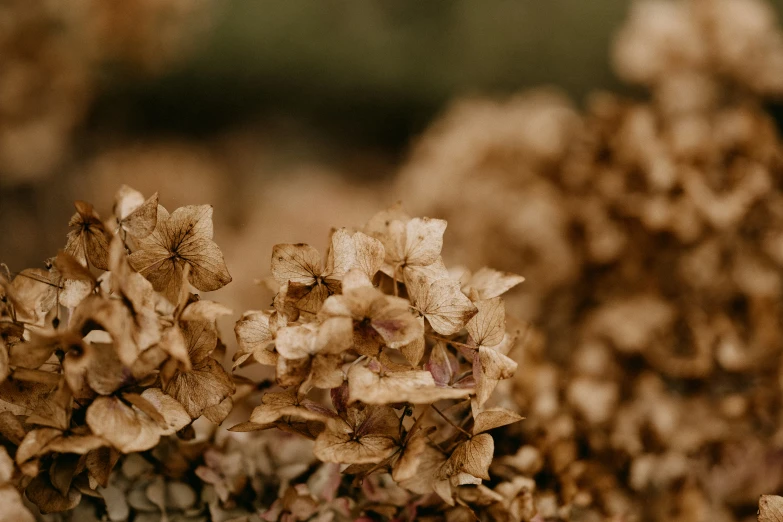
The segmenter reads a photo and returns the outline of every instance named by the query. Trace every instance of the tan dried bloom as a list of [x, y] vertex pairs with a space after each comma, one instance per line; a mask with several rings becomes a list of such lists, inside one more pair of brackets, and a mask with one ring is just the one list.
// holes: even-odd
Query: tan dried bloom
[[[11, 492], [18, 488], [43, 513], [81, 510], [85, 495], [107, 500], [113, 514], [127, 512], [115, 493], [104, 490], [120, 455], [150, 451], [175, 433], [185, 436], [193, 421], [201, 416], [221, 423], [231, 410], [235, 381], [221, 366], [216, 319], [231, 310], [190, 293], [188, 283], [212, 290], [231, 280], [218, 247], [212, 241], [211, 206], [181, 208], [171, 216], [157, 204], [157, 196], [147, 199], [125, 186], [117, 195], [117, 227], [106, 227], [90, 204], [77, 202], [66, 246], [46, 269], [27, 269], [13, 277], [4, 273], [0, 281], [2, 292], [0, 362], [0, 438], [14, 457], [10, 464], [1, 458], [3, 494], [19, 520], [31, 519]], [[165, 235], [167, 254], [187, 268], [168, 272], [167, 278], [147, 265], [142, 274], [132, 269], [133, 255], [147, 259], [158, 253], [145, 240], [162, 249]], [[96, 270], [109, 270], [98, 276]]]
[[159, 206], [157, 212], [157, 224], [153, 233], [143, 238], [136, 238], [138, 247], [129, 258], [131, 265], [140, 273], [152, 282], [154, 288], [173, 302], [179, 298], [186, 268], [188, 281], [201, 291], [214, 291], [224, 286], [231, 281], [222, 253], [213, 241], [212, 209], [211, 205], [181, 207], [170, 214], [164, 207]]
[[[371, 481], [380, 472], [390, 472], [394, 483], [417, 494], [436, 492], [447, 504], [454, 505], [463, 486], [489, 480], [488, 469], [493, 456], [493, 437], [486, 431], [521, 420], [516, 413], [502, 409], [482, 407], [499, 381], [510, 378], [517, 364], [506, 356], [517, 334], [507, 330], [501, 294], [522, 281], [521, 277], [485, 269], [463, 282], [451, 278], [440, 257], [445, 221], [408, 217], [398, 205], [373, 217], [362, 232], [334, 231], [324, 266], [318, 253], [306, 244], [276, 245], [272, 259], [272, 271], [279, 288], [274, 310], [247, 312], [235, 327], [240, 350], [237, 364], [254, 361], [275, 367], [277, 383], [286, 391], [265, 393], [248, 421], [231, 428], [236, 431], [266, 430], [275, 427], [314, 439], [313, 455], [324, 462], [350, 465], [344, 472]], [[317, 389], [330, 389], [331, 402], [319, 403]], [[404, 502], [382, 511], [390, 516], [406, 503], [410, 493], [403, 493]], [[282, 503], [294, 501], [286, 494]]]

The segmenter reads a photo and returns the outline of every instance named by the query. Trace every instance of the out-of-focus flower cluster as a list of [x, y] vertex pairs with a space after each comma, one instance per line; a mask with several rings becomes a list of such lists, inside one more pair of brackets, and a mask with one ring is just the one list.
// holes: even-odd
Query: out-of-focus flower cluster
[[194, 41], [194, 36], [208, 25], [213, 6], [211, 0], [132, 0], [120, 2], [43, 0], [39, 1], [9, 0], [0, 5], [0, 152], [0, 178], [5, 183], [27, 180], [51, 174], [68, 153], [71, 135], [84, 119], [92, 100], [101, 87], [99, 69], [109, 64], [121, 63], [147, 73], [157, 72], [183, 54]]
[[541, 330], [519, 346], [520, 367], [513, 382], [518, 411], [530, 419], [507, 430], [507, 440], [522, 440], [522, 448], [511, 445], [492, 468], [500, 477], [526, 476], [540, 517], [568, 520], [615, 520], [730, 521], [751, 519], [760, 494], [783, 489], [783, 433], [780, 428], [783, 280], [783, 149], [775, 122], [762, 108], [763, 96], [781, 94], [782, 37], [767, 3], [753, 0], [637, 2], [615, 44], [614, 59], [620, 76], [651, 88], [651, 102], [636, 102], [602, 92], [590, 96], [583, 114], [554, 92], [528, 92], [505, 102], [471, 100], [459, 103], [426, 133], [401, 176], [400, 189], [413, 209], [457, 222], [448, 255], [469, 266], [488, 264], [525, 273], [529, 281], [521, 295], [508, 297], [508, 308], [535, 322]]
[[647, 0], [633, 5], [627, 22], [618, 35], [613, 55], [616, 71], [624, 80], [654, 88], [656, 97], [664, 110], [681, 110], [691, 106], [707, 106], [726, 91], [735, 89], [763, 96], [783, 96], [783, 37], [777, 24], [772, 4], [761, 0]]

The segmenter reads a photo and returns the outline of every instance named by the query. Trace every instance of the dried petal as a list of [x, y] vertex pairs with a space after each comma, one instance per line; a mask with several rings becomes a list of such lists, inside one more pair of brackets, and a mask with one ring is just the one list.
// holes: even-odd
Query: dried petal
[[524, 418], [512, 411], [501, 408], [492, 408], [483, 411], [475, 415], [473, 433], [475, 435], [503, 426], [517, 422]]
[[468, 280], [465, 286], [466, 293], [472, 290], [477, 292], [479, 299], [484, 300], [500, 296], [515, 286], [523, 282], [526, 278], [512, 273], [498, 271], [487, 267], [483, 267], [473, 274]]
[[85, 458], [85, 467], [87, 468], [90, 478], [102, 487], [107, 487], [112, 470], [118, 461], [121, 454], [113, 448], [106, 446], [90, 451]]
[[394, 439], [386, 435], [377, 435], [369, 434], [356, 439], [352, 432], [339, 431], [339, 428], [324, 430], [316, 440], [313, 450], [316, 457], [322, 461], [346, 464], [355, 464], [376, 463], [388, 457], [396, 445]]
[[394, 465], [392, 471], [392, 476], [395, 481], [399, 483], [411, 479], [416, 475], [422, 461], [424, 454], [429, 446], [428, 435], [435, 431], [434, 426], [429, 429], [423, 429], [419, 430], [407, 440], [403, 449], [400, 457]]
[[36, 519], [25, 506], [19, 492], [12, 486], [8, 485], [4, 485], [0, 487], [0, 505], [2, 505], [2, 515], [0, 515], [0, 519], [9, 522], [35, 522]]
[[42, 269], [31, 268], [23, 270], [15, 276], [7, 290], [9, 299], [13, 305], [17, 320], [28, 323], [42, 325], [47, 314], [55, 304], [58, 285], [47, 271]]
[[182, 276], [185, 264], [189, 266], [188, 280], [198, 289], [204, 291], [214, 291], [224, 286], [231, 281], [222, 253], [213, 241], [212, 210], [210, 205], [180, 207], [170, 215], [163, 206], [158, 206], [158, 218], [155, 231], [146, 238], [138, 240], [139, 249], [132, 253], [129, 259], [131, 265], [151, 282], [156, 291], [162, 292], [169, 301], [175, 304], [178, 300], [182, 284]]
[[64, 495], [59, 492], [51, 483], [48, 479], [46, 474], [40, 474], [30, 482], [25, 491], [27, 498], [32, 502], [44, 513], [62, 512], [72, 509], [78, 505], [81, 500], [81, 494], [77, 489], [72, 488]]
[[165, 436], [174, 434], [182, 429], [190, 423], [191, 419], [184, 407], [179, 402], [169, 395], [165, 394], [160, 388], [148, 388], [142, 392], [141, 397], [154, 407], [160, 418], [159, 425], [161, 429], [161, 435]]
[[234, 359], [234, 368], [238, 367], [248, 358], [252, 356], [261, 364], [269, 364], [272, 360], [272, 353], [269, 349], [272, 345], [274, 341], [274, 336], [269, 324], [271, 313], [252, 311], [244, 313], [240, 320], [236, 323], [235, 332], [239, 347]]
[[451, 477], [461, 473], [467, 473], [476, 477], [486, 480], [490, 479], [488, 471], [494, 454], [494, 442], [491, 436], [485, 433], [473, 437], [458, 445], [441, 469], [440, 474], [441, 478]]
[[77, 211], [70, 220], [69, 225], [72, 229], [69, 233], [65, 251], [85, 266], [93, 266], [101, 270], [108, 270], [108, 258], [109, 236], [100, 218], [91, 205], [82, 201], [76, 201], [75, 206]]
[[142, 437], [142, 422], [131, 407], [126, 405], [116, 397], [99, 397], [87, 408], [86, 421], [91, 430], [97, 435], [102, 437], [123, 453], [130, 453], [132, 448], [136, 446], [137, 441]]
[[783, 522], [783, 497], [774, 495], [762, 495], [759, 500], [759, 505], [758, 522]]
[[422, 313], [435, 331], [443, 335], [449, 335], [459, 332], [465, 325], [478, 311], [474, 304], [461, 292], [459, 282], [451, 279], [441, 279], [431, 283], [427, 279], [417, 278], [408, 286], [417, 309]]
[[9, 456], [7, 451], [4, 447], [0, 447], [0, 484], [6, 484], [11, 481], [14, 474], [14, 464], [13, 459]]
[[493, 346], [497, 345], [502, 341], [505, 334], [505, 307], [501, 298], [497, 297], [488, 300], [478, 301], [474, 303], [478, 311], [467, 323], [466, 328], [476, 346]]
[[429, 404], [446, 399], [464, 399], [470, 396], [472, 389], [457, 389], [437, 386], [430, 372], [426, 371], [403, 371], [387, 374], [382, 376], [363, 366], [353, 366], [349, 372], [350, 403], [359, 400], [367, 404], [389, 404], [403, 402], [408, 402], [414, 404]]
[[513, 375], [517, 368], [517, 363], [493, 348], [480, 347], [474, 358], [473, 372], [476, 383], [476, 388], [477, 398], [479, 406], [483, 405], [494, 390], [500, 380], [507, 379]]
[[183, 405], [188, 414], [194, 419], [202, 415], [205, 409], [219, 404], [234, 391], [234, 384], [230, 377], [219, 363], [210, 356], [194, 365], [192, 370], [187, 372], [178, 372], [165, 389], [166, 393], [174, 398]]
[[407, 222], [405, 232], [405, 252], [402, 260], [407, 265], [413, 265], [426, 266], [435, 262], [440, 255], [443, 243], [443, 237], [447, 224], [444, 220], [428, 218], [414, 218]]
[[316, 282], [316, 278], [321, 275], [321, 257], [317, 250], [309, 245], [301, 244], [280, 244], [274, 246], [272, 254], [272, 274], [279, 284], [294, 283], [310, 286]]
[[383, 406], [370, 406], [363, 408], [352, 407], [347, 410], [347, 420], [337, 419], [330, 420], [327, 424], [326, 429], [317, 437], [313, 451], [316, 457], [325, 462], [352, 464], [360, 464], [377, 463], [390, 455], [396, 444], [398, 418], [391, 408]]
[[400, 486], [418, 494], [427, 494], [433, 492], [433, 487], [440, 481], [439, 476], [439, 472], [446, 460], [444, 454], [431, 446], [427, 445], [419, 457], [415, 474], [409, 478], [400, 480]]
[[219, 425], [226, 419], [233, 409], [234, 403], [231, 397], [227, 397], [217, 405], [209, 407], [205, 409], [203, 415], [214, 424]]
[[206, 300], [200, 300], [190, 304], [185, 308], [180, 316], [180, 321], [204, 321], [213, 322], [220, 317], [233, 314], [231, 309], [217, 302]]
[[123, 184], [115, 195], [114, 213], [121, 228], [135, 238], [143, 239], [151, 234], [155, 229], [157, 222], [158, 200], [158, 192], [145, 200], [141, 193]]

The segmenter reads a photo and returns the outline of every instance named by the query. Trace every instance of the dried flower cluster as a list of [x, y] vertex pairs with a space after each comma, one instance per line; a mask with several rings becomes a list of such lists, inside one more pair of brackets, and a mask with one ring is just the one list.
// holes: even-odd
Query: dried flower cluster
[[[334, 230], [326, 257], [307, 244], [280, 244], [273, 249], [271, 270], [276, 294], [272, 310], [246, 312], [235, 327], [239, 348], [235, 356], [235, 367], [252, 361], [274, 367], [277, 384], [284, 390], [265, 393], [247, 421], [231, 428], [241, 432], [278, 428], [313, 440], [313, 455], [323, 463], [345, 465], [344, 474], [354, 475], [356, 485], [372, 479], [374, 496], [366, 493], [341, 499], [346, 517], [364, 496], [377, 505], [362, 508], [388, 518], [437, 515], [444, 501], [457, 516], [469, 517], [489, 504], [503, 504], [503, 495], [485, 486], [494, 452], [494, 440], [488, 431], [520, 421], [518, 413], [499, 407], [489, 407], [487, 401], [500, 381], [511, 378], [518, 365], [506, 355], [515, 343], [519, 331], [507, 324], [502, 294], [522, 281], [522, 277], [485, 268], [456, 280], [446, 269], [440, 257], [446, 222], [439, 219], [411, 218], [396, 206], [373, 217], [362, 231]], [[279, 508], [295, 514], [290, 520], [308, 520], [319, 508], [310, 498], [312, 491], [297, 489], [283, 497]], [[303, 503], [306, 514], [298, 515], [289, 504]]]
[[[65, 247], [43, 267], [2, 274], [0, 321], [0, 490], [10, 510], [3, 520], [35, 520], [48, 513], [65, 513], [80, 520], [351, 520], [372, 520], [378, 517], [439, 518], [446, 508], [450, 519], [470, 518], [492, 506], [499, 514], [513, 508], [503, 485], [485, 486], [496, 445], [490, 431], [520, 421], [519, 414], [487, 402], [500, 381], [511, 378], [518, 365], [506, 355], [514, 346], [520, 329], [507, 324], [502, 294], [522, 281], [522, 277], [485, 268], [457, 279], [444, 265], [440, 256], [446, 221], [407, 217], [398, 206], [374, 216], [362, 231], [334, 230], [326, 256], [306, 244], [280, 244], [273, 249], [271, 273], [277, 293], [271, 310], [246, 312], [235, 327], [239, 348], [233, 358], [236, 369], [255, 362], [274, 367], [277, 390], [264, 392], [248, 420], [225, 433], [208, 425], [222, 423], [240, 400], [255, 400], [253, 391], [270, 385], [229, 374], [220, 363], [227, 349], [219, 339], [216, 320], [232, 311], [189, 290], [214, 291], [231, 281], [221, 251], [212, 239], [212, 207], [205, 205], [166, 210], [158, 201], [124, 185], [116, 195], [113, 216], [104, 222], [89, 203], [77, 202]], [[276, 427], [283, 432], [253, 434]]]
[[67, 155], [71, 135], [85, 117], [91, 101], [100, 87], [100, 78], [96, 70], [107, 63], [118, 62], [131, 65], [146, 72], [158, 71], [187, 49], [192, 37], [209, 18], [212, 2], [193, 2], [186, 0], [129, 0], [121, 2], [107, 2], [91, 0], [51, 1], [6, 0], [0, 6], [0, 67], [4, 73], [0, 76], [0, 162], [3, 182], [41, 177], [50, 173]]
[[781, 345], [783, 289], [783, 145], [773, 119], [762, 109], [762, 96], [780, 94], [781, 34], [765, 2], [751, 0], [638, 2], [618, 39], [614, 55], [621, 76], [652, 88], [652, 102], [635, 102], [602, 92], [592, 96], [583, 115], [555, 92], [528, 92], [505, 103], [477, 100], [460, 103], [426, 134], [401, 176], [400, 187], [415, 210], [459, 222], [451, 256], [470, 266], [490, 263], [503, 269], [524, 271], [531, 281], [525, 294], [508, 305], [542, 329], [519, 347], [519, 370], [513, 381], [517, 411], [530, 420], [506, 429], [506, 439], [523, 441], [521, 449], [509, 444], [493, 476], [535, 479], [535, 491], [531, 497], [539, 516], [560, 520], [614, 520], [729, 521], [753, 519], [759, 495], [783, 489], [781, 421]]
[[83, 495], [104, 498], [109, 515], [118, 506], [111, 472], [122, 456], [152, 450], [165, 437], [176, 433], [187, 439], [192, 421], [203, 416], [218, 424], [231, 412], [235, 381], [220, 363], [226, 349], [217, 336], [216, 319], [232, 312], [225, 307], [190, 293], [191, 285], [201, 291], [216, 290], [231, 281], [221, 252], [212, 239], [212, 206], [185, 206], [170, 213], [158, 203], [158, 194], [146, 199], [136, 190], [122, 187], [116, 197], [113, 217], [104, 222], [89, 203], [77, 202], [65, 247], [42, 268], [26, 269], [12, 276], [7, 268], [0, 278], [0, 428], [3, 492], [21, 514], [7, 520], [32, 520], [23, 510], [17, 488], [44, 513], [75, 509]]

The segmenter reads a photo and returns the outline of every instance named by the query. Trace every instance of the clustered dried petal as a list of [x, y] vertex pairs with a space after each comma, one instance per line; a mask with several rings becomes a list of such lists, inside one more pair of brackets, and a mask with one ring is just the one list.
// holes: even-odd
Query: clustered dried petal
[[[210, 292], [232, 281], [219, 249], [212, 239], [212, 207], [186, 206], [169, 213], [158, 201], [123, 185], [116, 195], [112, 218], [103, 221], [91, 204], [77, 201], [65, 247], [42, 268], [0, 275], [0, 489], [15, 520], [34, 520], [53, 512], [84, 520], [157, 520], [168, 516], [180, 520], [347, 520], [405, 517], [415, 519], [471, 516], [501, 497], [486, 485], [496, 445], [489, 431], [520, 421], [518, 413], [489, 403], [494, 388], [512, 377], [517, 365], [508, 355], [521, 329], [507, 321], [501, 295], [524, 280], [519, 276], [484, 268], [473, 274], [448, 272], [440, 257], [446, 221], [408, 217], [398, 206], [378, 213], [362, 231], [334, 230], [324, 262], [314, 248], [301, 244], [278, 245], [273, 250], [271, 270], [277, 291], [271, 310], [246, 312], [237, 323], [236, 371], [254, 362], [273, 367], [278, 388], [255, 394], [270, 385], [228, 373], [221, 364], [226, 348], [219, 338], [216, 320], [233, 312], [191, 292], [191, 287]], [[234, 411], [235, 403], [259, 400], [249, 419], [228, 432], [215, 429]]]
[[[170, 215], [158, 202], [157, 194], [148, 199], [127, 186], [118, 191], [114, 218], [104, 222], [90, 204], [78, 201], [65, 248], [43, 268], [27, 269], [13, 276], [7, 269], [0, 277], [0, 485], [13, 515], [6, 520], [34, 520], [22, 502], [19, 491], [43, 514], [75, 510], [84, 498], [102, 499], [98, 504], [81, 507], [80, 520], [106, 515], [112, 520], [124, 520], [129, 512], [123, 495], [117, 494], [113, 468], [130, 466], [124, 456], [159, 450], [161, 441], [173, 435], [184, 438], [193, 433], [192, 423], [201, 416], [219, 425], [231, 411], [236, 381], [221, 365], [225, 350], [219, 338], [215, 319], [232, 311], [190, 292], [191, 284], [199, 289], [216, 290], [231, 280], [218, 247], [212, 241], [212, 207], [205, 205], [179, 208]], [[188, 502], [181, 483], [160, 483], [160, 477], [149, 484], [158, 497], [168, 490], [174, 502]], [[148, 490], [148, 503], [161, 504]]]
[[[343, 474], [353, 476], [353, 485], [365, 491], [348, 499], [353, 512], [375, 513], [390, 518], [402, 516], [424, 519], [445, 509], [469, 517], [499, 495], [485, 485], [494, 453], [494, 441], [489, 431], [521, 420], [514, 411], [487, 404], [498, 382], [511, 378], [518, 365], [506, 355], [514, 345], [520, 329], [507, 322], [501, 294], [524, 280], [519, 276], [484, 268], [472, 277], [464, 273], [461, 280], [448, 271], [440, 258], [446, 221], [408, 216], [398, 205], [375, 215], [361, 231], [333, 230], [325, 263], [315, 248], [301, 243], [274, 246], [271, 267], [277, 291], [271, 310], [246, 312], [235, 327], [239, 349], [235, 356], [235, 368], [255, 363], [274, 367], [276, 383], [282, 390], [265, 392], [248, 420], [230, 429], [242, 433], [276, 428], [313, 440], [312, 453], [321, 462], [345, 466]], [[295, 493], [285, 493], [282, 505], [300, 503], [307, 516], [295, 514], [295, 507], [282, 507], [294, 514], [292, 520], [309, 520], [318, 504], [298, 485]], [[386, 497], [383, 510], [363, 503], [374, 500]], [[371, 495], [365, 488], [382, 488]]]
[[612, 53], [620, 76], [651, 88], [651, 102], [633, 101], [602, 92], [590, 96], [582, 114], [562, 96], [544, 91], [522, 94], [506, 102], [479, 100], [460, 102], [427, 132], [400, 176], [400, 192], [413, 209], [457, 223], [446, 257], [473, 266], [487, 264], [510, 270], [524, 270], [530, 281], [523, 296], [508, 298], [508, 308], [537, 324], [509, 355], [520, 363], [506, 406], [530, 419], [505, 430], [504, 441], [521, 441], [496, 448], [494, 475], [509, 481], [508, 491], [518, 503], [518, 520], [601, 520], [748, 521], [762, 493], [781, 493], [781, 347], [783, 287], [783, 214], [783, 143], [772, 116], [763, 110], [764, 96], [781, 95], [783, 36], [768, 5], [760, 0], [649, 0], [636, 3]]

